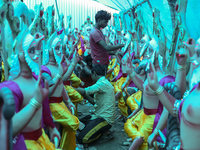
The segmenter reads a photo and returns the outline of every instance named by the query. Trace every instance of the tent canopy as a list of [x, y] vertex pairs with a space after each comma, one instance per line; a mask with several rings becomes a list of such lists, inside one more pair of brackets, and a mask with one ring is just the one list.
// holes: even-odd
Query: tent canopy
[[[200, 37], [200, 4], [199, 6], [200, 0], [188, 0], [186, 12], [186, 25], [188, 29], [190, 36], [196, 40]], [[170, 12], [170, 8], [168, 2], [168, 0], [149, 0], [150, 4], [151, 4], [152, 8], [156, 8], [159, 9], [160, 13], [160, 19], [165, 32], [165, 35], [169, 41], [171, 41], [173, 32], [173, 30]], [[122, 12], [127, 10], [134, 6], [135, 6], [139, 3], [140, 3], [145, 0], [93, 0], [105, 5], [118, 10]], [[137, 8], [137, 9], [141, 9], [142, 13], [143, 21], [146, 23], [148, 23], [148, 28], [150, 28], [150, 32], [152, 32], [153, 22], [152, 11], [147, 2], [145, 2], [145, 3], [138, 7]], [[128, 18], [125, 20], [129, 20]], [[126, 17], [128, 17], [127, 14]]]
[[[136, 4], [135, 0], [97, 0], [93, 0], [96, 1], [110, 7], [119, 11], [125, 10], [130, 8], [131, 7], [135, 4]], [[136, 0], [136, 1], [140, 1], [138, 0]]]

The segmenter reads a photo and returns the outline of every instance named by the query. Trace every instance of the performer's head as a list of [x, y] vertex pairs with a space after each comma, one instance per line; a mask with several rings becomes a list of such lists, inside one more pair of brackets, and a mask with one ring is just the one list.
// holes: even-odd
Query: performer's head
[[19, 33], [14, 42], [14, 46], [13, 44], [14, 49], [13, 53], [11, 56], [12, 61], [11, 64], [10, 75], [9, 79], [12, 80], [16, 78], [20, 75], [21, 71], [21, 66], [26, 65], [31, 69], [31, 72], [33, 72], [37, 75], [39, 75], [40, 70], [39, 69], [38, 60], [39, 56], [39, 52], [37, 47], [38, 41], [36, 42], [35, 38], [30, 34], [30, 31], [29, 31], [27, 26], [24, 26], [23, 30]]
[[54, 32], [54, 35], [53, 33], [47, 42], [46, 47], [43, 53], [43, 65], [45, 65], [49, 63], [49, 58], [53, 56], [55, 59], [57, 64], [59, 64], [61, 60], [61, 55], [62, 51], [61, 46], [61, 40], [58, 36], [57, 32]]
[[95, 16], [96, 25], [97, 23], [100, 28], [105, 28], [106, 27], [108, 22], [111, 18], [111, 14], [106, 11], [102, 10], [100, 10], [100, 12], [99, 10]]

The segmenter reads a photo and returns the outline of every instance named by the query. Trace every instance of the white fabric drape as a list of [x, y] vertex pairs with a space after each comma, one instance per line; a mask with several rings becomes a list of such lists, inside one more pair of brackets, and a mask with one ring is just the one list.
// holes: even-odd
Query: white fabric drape
[[107, 5], [105, 6], [109, 6], [120, 11], [123, 10], [128, 9], [134, 5], [137, 4], [135, 3], [141, 0], [95, 0], [101, 3]]
[[[81, 25], [86, 21], [88, 15], [91, 19], [95, 25], [95, 14], [100, 10], [105, 10], [110, 13], [111, 13], [111, 16], [114, 13], [119, 13], [118, 11], [110, 8], [104, 5], [94, 1], [90, 0], [57, 0], [59, 12], [60, 14], [63, 13], [65, 17], [64, 20], [65, 21], [64, 23], [66, 24], [66, 20], [67, 16], [71, 15], [72, 17], [72, 29], [75, 28], [76, 28], [80, 29]], [[58, 19], [56, 7], [55, 0], [23, 0], [26, 5], [27, 5], [29, 9], [33, 9], [34, 11], [34, 7], [36, 4], [40, 4], [42, 2], [45, 11], [48, 6], [54, 5], [56, 13], [55, 16], [56, 19]], [[109, 25], [111, 24], [112, 18], [109, 24]]]
[[[200, 37], [200, 10], [200, 4], [199, 6], [200, 0], [188, 0], [188, 2], [186, 12], [186, 23], [190, 36], [196, 40]], [[168, 49], [171, 43], [171, 42], [173, 31], [170, 12], [169, 6], [167, 0], [150, 0], [150, 2], [153, 8], [155, 7], [160, 10], [160, 18], [167, 38], [168, 40], [167, 45]], [[130, 8], [132, 6], [134, 6], [138, 3], [142, 2], [144, 0], [95, 0], [101, 3], [114, 8], [120, 11], [126, 10]], [[150, 35], [153, 35], [152, 30], [153, 32], [153, 20], [152, 13], [147, 2], [145, 3], [139, 7], [142, 11], [143, 17], [146, 26], [148, 24]], [[126, 17], [128, 21], [128, 16], [126, 16]]]

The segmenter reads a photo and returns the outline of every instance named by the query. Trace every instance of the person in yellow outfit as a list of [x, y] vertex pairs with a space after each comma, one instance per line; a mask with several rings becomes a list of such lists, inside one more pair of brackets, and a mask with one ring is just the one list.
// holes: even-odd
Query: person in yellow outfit
[[[42, 53], [45, 54], [49, 53], [49, 58], [48, 55], [44, 55], [43, 64], [45, 64], [45, 66], [49, 71], [55, 83], [59, 80], [58, 85], [49, 98], [50, 108], [54, 120], [61, 124], [63, 127], [62, 135], [61, 139], [60, 146], [62, 150], [75, 150], [76, 146], [76, 139], [75, 135], [80, 123], [77, 117], [73, 115], [75, 110], [75, 107], [68, 96], [67, 92], [63, 84], [63, 81], [67, 81], [70, 77], [72, 72], [78, 61], [79, 56], [75, 53], [73, 59], [72, 57], [72, 62], [69, 67], [68, 65], [69, 64], [65, 62], [65, 66], [64, 67], [62, 63], [64, 59], [64, 56], [61, 57], [61, 53], [60, 49], [61, 45], [61, 41], [60, 38], [58, 38], [56, 33], [54, 33], [49, 39], [47, 43], [47, 49]], [[67, 72], [62, 71], [63, 66], [64, 68], [68, 66]], [[67, 108], [63, 102], [63, 101], [67, 104]]]
[[149, 136], [150, 135], [151, 135], [153, 128], [154, 121], [155, 117], [155, 114], [151, 115], [147, 115], [145, 114], [143, 109], [141, 109], [137, 114], [130, 119], [128, 119], [126, 123], [124, 125], [124, 129], [126, 134], [134, 140], [137, 138], [138, 138], [142, 137], [144, 141], [141, 145], [138, 150], [147, 150], [148, 148], [147, 140]]
[[76, 108], [75, 115], [76, 116], [78, 117], [78, 103], [81, 103], [83, 100], [83, 96], [74, 89], [74, 88], [78, 88], [81, 82], [81, 79], [77, 77], [73, 72], [71, 76], [70, 75], [70, 80], [69, 80], [65, 82], [64, 83], [65, 88], [68, 93], [69, 97], [74, 105], [75, 105]]
[[[140, 110], [137, 115], [136, 115], [127, 121], [127, 125], [131, 125], [132, 129], [125, 132], [134, 140], [129, 149], [147, 150], [148, 148], [147, 140], [150, 135], [157, 132], [156, 126], [157, 126], [159, 120], [163, 110], [163, 107], [161, 103], [160, 103], [155, 91], [149, 88], [148, 84], [148, 80], [142, 81], [138, 76], [134, 69], [131, 65], [130, 56], [125, 62], [126, 64], [123, 69], [126, 70], [127, 74], [131, 77], [131, 79], [137, 86], [140, 90], [143, 90], [143, 109]], [[148, 68], [153, 68], [152, 64], [157, 67], [157, 71], [153, 73], [159, 74], [159, 84], [163, 87], [166, 83], [170, 83], [175, 81], [175, 77], [171, 76], [167, 75], [169, 76], [164, 75], [162, 71], [161, 71], [163, 66], [160, 66], [160, 64], [157, 57], [161, 55], [165, 59], [164, 46], [160, 46], [162, 45], [160, 40], [155, 36], [149, 43], [148, 50], [148, 55], [155, 59], [150, 59], [152, 63], [148, 62], [147, 67]], [[159, 136], [157, 139], [158, 142], [162, 142], [162, 140]], [[165, 135], [166, 130], [162, 132]], [[126, 126], [125, 124], [125, 128], [126, 130]]]
[[118, 75], [120, 69], [120, 65], [117, 63], [117, 59], [115, 58], [113, 58], [110, 62], [110, 64], [109, 64], [106, 78], [110, 78], [109, 79], [111, 82], [113, 78]]
[[118, 106], [120, 109], [122, 115], [126, 117], [128, 116], [128, 108], [124, 100], [122, 93], [123, 88], [124, 88], [129, 84], [128, 82], [130, 81], [125, 80], [128, 78], [125, 76], [123, 76], [118, 80], [117, 81], [114, 85], [115, 93], [121, 93], [118, 99]]
[[[125, 101], [124, 102], [123, 93], [125, 87], [129, 86], [131, 80], [130, 79], [127, 75], [127, 74], [122, 72], [122, 68], [120, 66], [120, 70], [118, 75], [116, 79], [114, 80], [116, 81], [114, 85], [116, 96], [117, 94], [116, 99], [118, 99], [118, 106], [120, 109], [122, 115], [126, 117], [128, 116], [128, 108]], [[131, 57], [134, 58], [134, 53], [131, 53]]]
[[[76, 136], [75, 138], [76, 133], [76, 129], [77, 130], [79, 126], [79, 122], [78, 118], [71, 114], [71, 113], [67, 107], [66, 106], [64, 102], [56, 103], [52, 102], [56, 99], [57, 102], [58, 98], [52, 97], [50, 99], [49, 97], [50, 105], [50, 109], [53, 115], [53, 117], [55, 121], [60, 123], [63, 127], [62, 131], [62, 135], [61, 139], [60, 146], [62, 149], [63, 150], [74, 150], [76, 146], [76, 140], [75, 142]], [[62, 97], [60, 100], [62, 101]]]

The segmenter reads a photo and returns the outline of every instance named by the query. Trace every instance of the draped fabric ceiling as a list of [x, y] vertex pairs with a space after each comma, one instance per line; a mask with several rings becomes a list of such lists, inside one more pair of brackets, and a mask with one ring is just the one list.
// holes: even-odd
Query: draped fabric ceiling
[[[196, 40], [200, 37], [200, 4], [200, 0], [188, 0], [188, 2], [186, 12], [186, 23], [190, 36]], [[173, 31], [170, 13], [169, 5], [167, 0], [149, 0], [153, 8], [155, 7], [160, 10], [160, 16], [161, 22], [165, 32], [166, 38], [167, 36], [168, 42], [167, 46], [168, 48], [171, 42]], [[143, 1], [144, 0], [94, 0], [96, 1], [110, 7], [118, 10], [122, 12], [128, 9], [132, 6], [134, 6], [139, 3]], [[149, 31], [152, 36], [153, 20], [152, 13], [149, 6], [147, 2], [138, 7], [140, 10], [141, 8], [143, 19], [146, 25], [147, 23], [148, 25]], [[129, 24], [129, 18], [127, 14], [126, 17], [126, 24]]]
[[137, 1], [142, 1], [140, 0], [93, 0], [96, 1], [110, 7], [120, 11], [123, 10], [128, 9], [137, 3]]
[[[80, 27], [86, 20], [87, 16], [91, 16], [90, 17], [94, 24], [95, 22], [95, 15], [98, 10], [105, 10], [111, 13], [111, 14], [118, 13], [122, 13], [127, 10], [139, 3], [143, 1], [144, 0], [57, 0], [60, 13], [63, 13], [65, 17], [69, 15], [72, 15], [72, 28], [76, 28], [74, 27], [80, 28]], [[186, 13], [186, 22], [187, 26], [190, 36], [196, 40], [200, 37], [200, 5], [200, 0], [188, 0], [187, 8]], [[153, 8], [155, 7], [160, 10], [160, 16], [161, 22], [165, 32], [165, 36], [168, 38], [167, 45], [168, 48], [171, 42], [173, 31], [172, 25], [169, 5], [167, 0], [149, 0]], [[152, 30], [153, 32], [153, 22], [152, 11], [149, 6], [147, 2], [136, 8], [141, 9], [142, 13], [143, 21], [144, 19], [145, 24], [148, 24], [148, 28], [151, 35], [153, 35]], [[40, 4], [38, 3], [42, 2], [45, 10], [49, 6], [54, 4], [55, 7], [55, 0], [24, 0], [24, 4], [25, 2], [29, 8], [34, 9], [35, 4]], [[128, 28], [130, 28], [129, 23], [130, 25], [130, 17], [127, 15], [125, 15], [125, 23]], [[110, 26], [112, 22], [111, 20], [110, 24]], [[57, 14], [56, 17], [57, 19]], [[65, 21], [66, 23], [66, 18]]]
[[[66, 20], [67, 16], [71, 15], [72, 17], [72, 28], [76, 28], [80, 29], [81, 25], [86, 21], [88, 15], [90, 17], [94, 24], [95, 22], [95, 15], [97, 11], [101, 10], [105, 10], [112, 14], [115, 13], [119, 13], [119, 11], [106, 6], [100, 3], [90, 0], [57, 0], [59, 11], [60, 14], [63, 13], [65, 18], [64, 20], [66, 25]], [[55, 16], [56, 19], [58, 19], [56, 7], [55, 0], [23, 0], [23, 2], [27, 5], [29, 9], [33, 9], [34, 11], [34, 7], [36, 4], [40, 4], [42, 1], [42, 4], [44, 8], [45, 11], [47, 7], [50, 6], [54, 5], [56, 13]], [[110, 23], [111, 25], [111, 22]]]

